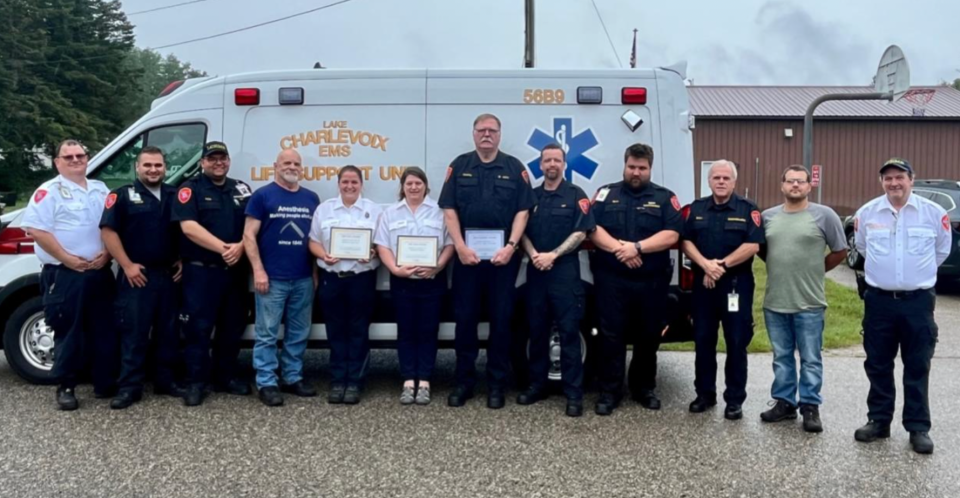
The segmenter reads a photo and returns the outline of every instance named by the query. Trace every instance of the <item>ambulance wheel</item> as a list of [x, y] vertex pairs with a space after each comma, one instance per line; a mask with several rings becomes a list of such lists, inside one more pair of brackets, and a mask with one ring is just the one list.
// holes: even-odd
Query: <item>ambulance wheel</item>
[[54, 338], [53, 330], [45, 323], [41, 296], [27, 299], [16, 308], [7, 321], [3, 338], [4, 354], [12, 370], [25, 380], [35, 384], [53, 384], [57, 381], [52, 374]]

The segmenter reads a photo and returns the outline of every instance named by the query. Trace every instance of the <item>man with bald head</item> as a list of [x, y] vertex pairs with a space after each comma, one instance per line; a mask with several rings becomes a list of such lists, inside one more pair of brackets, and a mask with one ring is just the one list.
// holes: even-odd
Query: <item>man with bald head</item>
[[729, 161], [721, 160], [713, 163], [707, 177], [712, 195], [697, 200], [683, 210], [685, 220], [682, 250], [694, 264], [693, 319], [696, 355], [695, 366], [696, 399], [690, 404], [689, 410], [694, 413], [703, 412], [716, 404], [716, 349], [718, 338], [718, 328], [722, 323], [727, 352], [725, 368], [725, 419], [734, 420], [742, 419], [742, 405], [746, 397], [747, 367], [747, 348], [753, 336], [753, 322], [752, 315], [754, 284], [752, 269], [753, 257], [765, 241], [761, 213], [754, 203], [735, 194], [737, 175], [736, 165]]
[[[312, 300], [316, 283], [315, 266], [309, 251], [308, 236], [313, 213], [321, 202], [317, 194], [299, 185], [303, 175], [302, 158], [295, 149], [287, 149], [280, 152], [274, 164], [275, 182], [261, 188], [255, 192], [247, 204], [243, 243], [253, 271], [256, 307], [255, 340], [253, 361], [260, 400], [267, 406], [279, 406], [283, 404], [282, 391], [305, 397], [317, 396], [315, 389], [303, 380], [302, 362], [312, 322]], [[277, 344], [280, 322], [285, 319], [285, 330], [282, 352], [278, 352]], [[277, 378], [278, 365], [281, 378]]]

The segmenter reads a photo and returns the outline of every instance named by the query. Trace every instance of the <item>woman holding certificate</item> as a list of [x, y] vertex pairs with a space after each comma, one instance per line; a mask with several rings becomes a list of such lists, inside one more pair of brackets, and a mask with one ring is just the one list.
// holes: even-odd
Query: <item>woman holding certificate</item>
[[309, 242], [311, 253], [318, 258], [317, 263], [321, 270], [317, 299], [322, 310], [330, 349], [330, 371], [332, 379], [328, 403], [358, 404], [369, 351], [369, 331], [375, 295], [376, 269], [380, 264], [372, 245], [373, 233], [382, 210], [379, 205], [361, 196], [362, 186], [362, 173], [356, 166], [348, 165], [340, 169], [338, 176], [339, 197], [322, 202], [313, 215]]
[[427, 405], [430, 401], [430, 379], [436, 360], [441, 301], [447, 287], [447, 280], [441, 272], [454, 253], [453, 243], [446, 230], [442, 211], [435, 200], [428, 197], [429, 190], [426, 174], [418, 167], [405, 168], [400, 179], [400, 202], [385, 209], [377, 227], [375, 241], [380, 258], [391, 273], [390, 286], [398, 327], [398, 352], [401, 372], [404, 382], [400, 398], [401, 404], [414, 404]]

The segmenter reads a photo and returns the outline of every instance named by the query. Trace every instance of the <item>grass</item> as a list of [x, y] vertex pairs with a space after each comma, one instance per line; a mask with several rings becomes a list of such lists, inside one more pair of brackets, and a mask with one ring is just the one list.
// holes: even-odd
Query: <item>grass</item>
[[[829, 305], [825, 315], [824, 349], [845, 348], [863, 343], [860, 333], [863, 314], [863, 304], [855, 289], [845, 287], [827, 278], [825, 288], [827, 301]], [[753, 339], [748, 349], [750, 353], [759, 352], [771, 352], [771, 347], [764, 321], [762, 307], [767, 278], [766, 265], [757, 257], [753, 266], [756, 283], [753, 312], [755, 326]], [[694, 351], [694, 345], [691, 341], [687, 343], [664, 344], [660, 350], [677, 351]], [[725, 351], [725, 345], [721, 332], [718, 347], [718, 351]]]

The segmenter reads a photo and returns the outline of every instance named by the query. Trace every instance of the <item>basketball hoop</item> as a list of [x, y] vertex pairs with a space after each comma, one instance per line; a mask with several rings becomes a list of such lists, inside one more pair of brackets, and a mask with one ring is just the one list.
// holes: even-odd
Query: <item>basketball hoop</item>
[[911, 89], [904, 94], [903, 99], [913, 104], [913, 117], [924, 117], [926, 106], [934, 97], [936, 90], [934, 89]]

